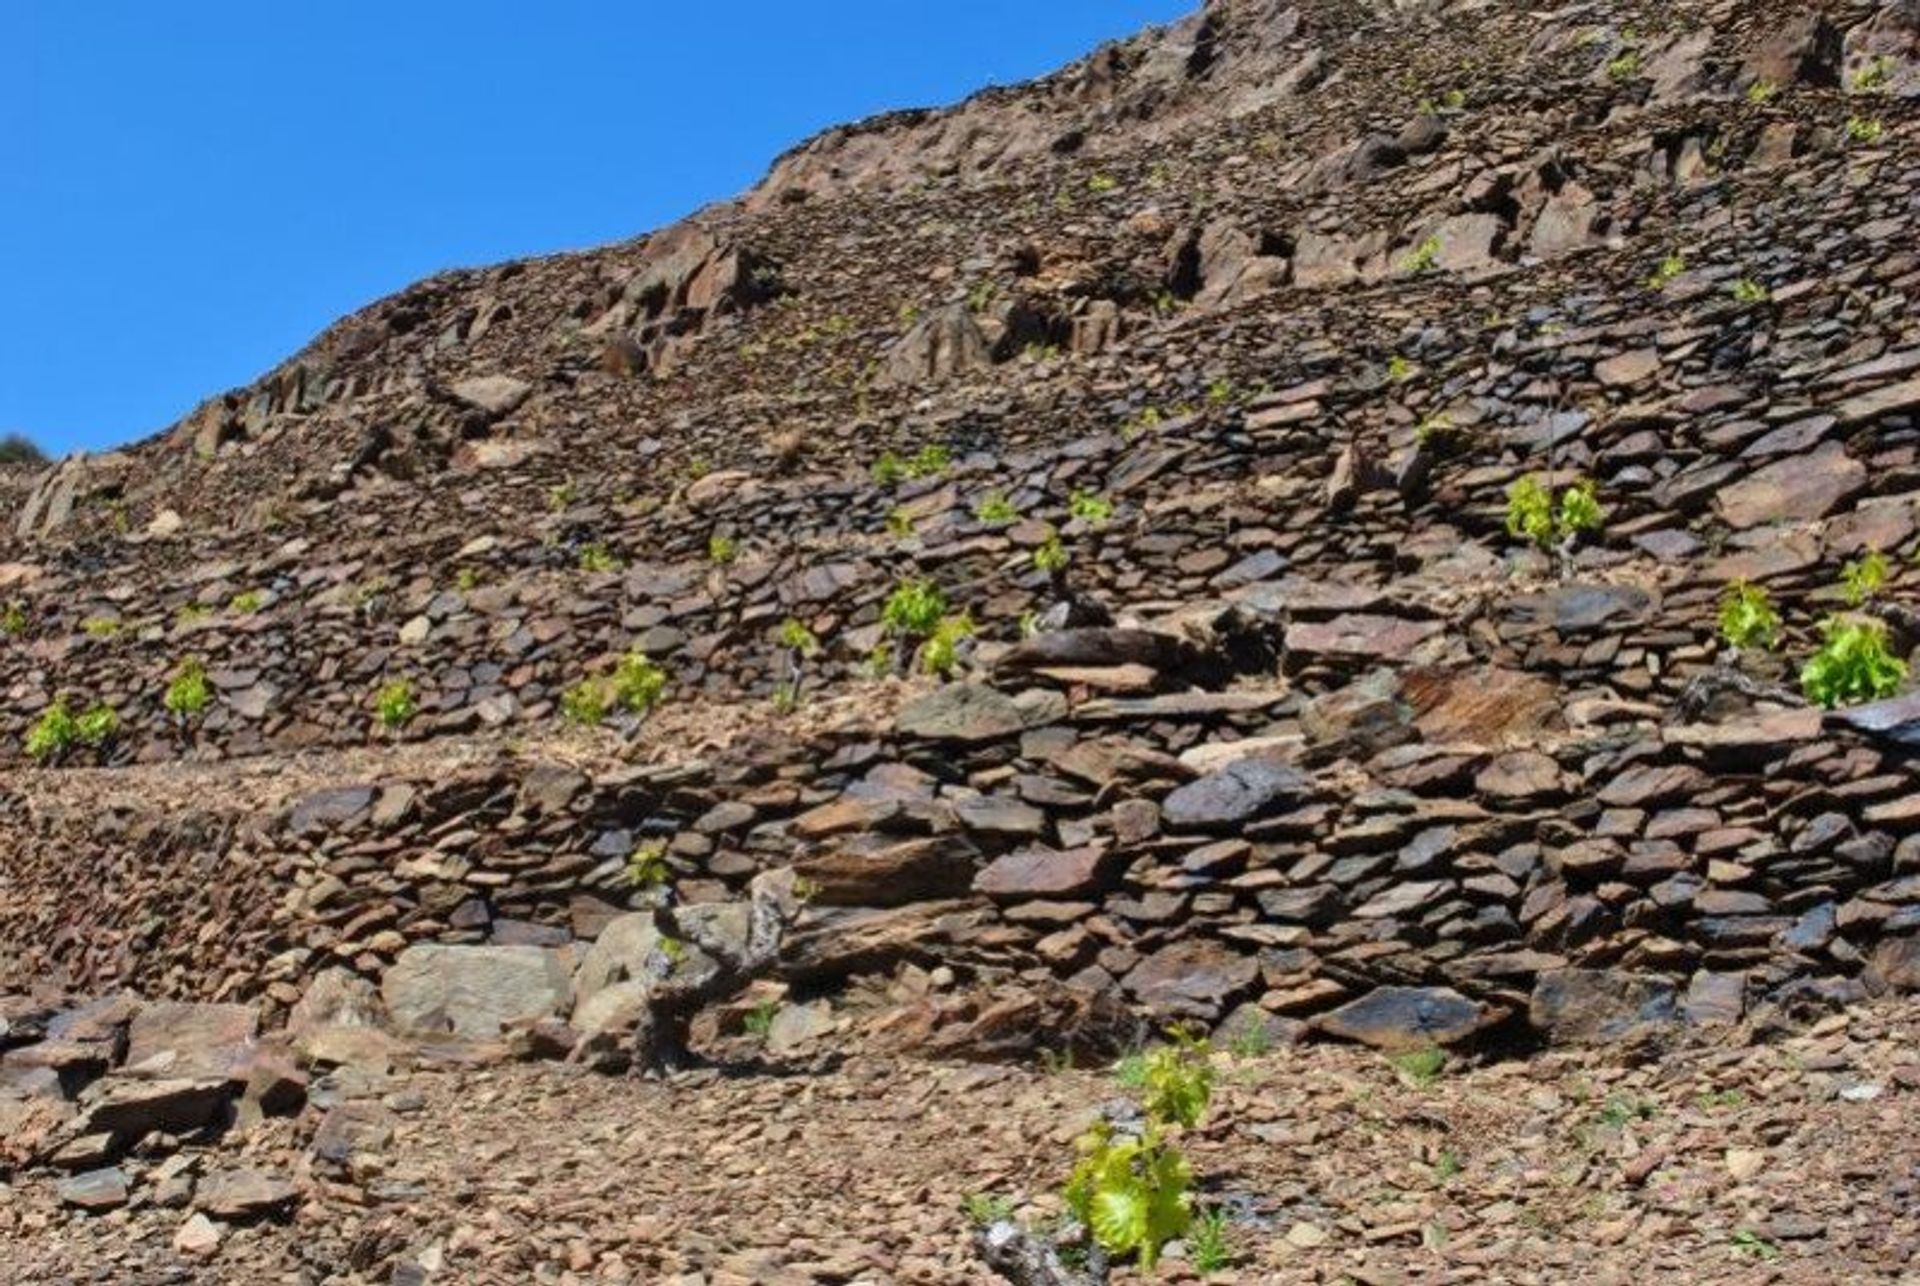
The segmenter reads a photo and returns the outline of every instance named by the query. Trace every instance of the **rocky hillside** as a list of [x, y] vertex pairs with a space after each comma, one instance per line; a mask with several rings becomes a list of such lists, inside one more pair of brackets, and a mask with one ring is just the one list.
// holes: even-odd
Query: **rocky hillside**
[[[1585, 1043], [1639, 1051], [1778, 1030], [1920, 984], [1920, 706], [1903, 668], [1920, 639], [1920, 145], [1920, 4], [1670, 1], [1569, 6], [1214, 0], [1188, 20], [1109, 47], [1039, 82], [834, 130], [778, 159], [759, 188], [633, 243], [434, 277], [335, 325], [278, 368], [144, 443], [0, 483], [17, 514], [0, 541], [0, 990], [0, 1161], [99, 1172], [150, 1133], [191, 1132], [273, 1089], [426, 1041], [605, 1061], [645, 1000], [661, 889], [731, 958], [757, 877], [792, 869], [800, 892], [763, 1000], [786, 1048], [836, 1041], [944, 1058], [1104, 1057], [1160, 1025], [1482, 1056]], [[699, 1041], [739, 1032], [742, 1001], [694, 1024]]]

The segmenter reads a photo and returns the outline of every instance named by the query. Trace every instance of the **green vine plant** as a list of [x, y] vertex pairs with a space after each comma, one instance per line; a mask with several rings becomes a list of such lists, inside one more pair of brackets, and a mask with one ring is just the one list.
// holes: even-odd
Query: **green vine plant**
[[568, 689], [561, 696], [561, 712], [568, 720], [587, 727], [597, 727], [614, 713], [620, 711], [643, 717], [657, 705], [663, 695], [668, 679], [665, 671], [641, 652], [630, 652], [622, 657], [611, 674], [590, 677]]
[[382, 686], [375, 695], [375, 713], [381, 725], [390, 732], [397, 733], [407, 725], [418, 713], [418, 703], [411, 682], [402, 678], [390, 681]]
[[1595, 484], [1590, 479], [1578, 479], [1561, 491], [1557, 498], [1539, 478], [1530, 475], [1517, 481], [1509, 488], [1504, 527], [1511, 536], [1527, 540], [1543, 551], [1567, 554], [1583, 534], [1598, 532], [1604, 527], [1606, 512], [1599, 503]]
[[1140, 1092], [1144, 1122], [1138, 1133], [1126, 1133], [1105, 1120], [1079, 1139], [1080, 1156], [1063, 1193], [1068, 1209], [1106, 1256], [1136, 1258], [1142, 1269], [1152, 1270], [1167, 1243], [1184, 1235], [1193, 1224], [1192, 1168], [1168, 1137], [1169, 1130], [1195, 1128], [1203, 1118], [1213, 1090], [1213, 1070], [1205, 1043], [1176, 1031], [1172, 1042], [1122, 1066], [1122, 1079]]
[[113, 739], [119, 728], [118, 713], [111, 707], [99, 702], [77, 715], [70, 711], [65, 696], [56, 698], [43, 712], [27, 734], [25, 748], [29, 757], [40, 763], [57, 762], [76, 746], [100, 749]]
[[1822, 626], [1823, 643], [1801, 668], [1801, 688], [1809, 700], [1827, 709], [1884, 699], [1896, 694], [1908, 675], [1908, 662], [1892, 654], [1886, 625], [1874, 618], [1858, 616], [1830, 617]]
[[1874, 599], [1887, 582], [1892, 570], [1889, 560], [1878, 549], [1871, 549], [1859, 559], [1848, 562], [1842, 567], [1841, 580], [1842, 594], [1850, 607], [1858, 610]]
[[1719, 623], [1722, 638], [1737, 651], [1770, 651], [1778, 645], [1781, 627], [1780, 618], [1767, 591], [1741, 579], [1728, 585], [1722, 595], [1719, 610]]
[[796, 618], [790, 617], [783, 621], [778, 632], [778, 641], [786, 653], [786, 675], [776, 686], [773, 699], [776, 712], [783, 715], [791, 713], [799, 707], [804, 683], [806, 662], [821, 650], [820, 639], [806, 624]]
[[204, 664], [199, 659], [189, 657], [179, 664], [162, 697], [163, 707], [183, 726], [200, 718], [211, 700], [211, 689]]

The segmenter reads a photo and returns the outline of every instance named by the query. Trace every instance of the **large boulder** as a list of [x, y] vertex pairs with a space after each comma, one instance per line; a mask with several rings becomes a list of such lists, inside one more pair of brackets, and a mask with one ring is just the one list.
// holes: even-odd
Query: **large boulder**
[[467, 1038], [492, 1038], [509, 1025], [561, 1014], [569, 1001], [569, 978], [561, 953], [531, 946], [484, 946], [421, 944], [406, 949], [382, 979], [382, 997], [395, 1026], [404, 1033], [418, 1035], [448, 1033]]

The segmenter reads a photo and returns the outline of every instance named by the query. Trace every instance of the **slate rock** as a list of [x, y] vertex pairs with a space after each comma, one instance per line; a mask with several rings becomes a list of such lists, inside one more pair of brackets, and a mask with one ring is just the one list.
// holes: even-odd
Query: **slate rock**
[[1127, 990], [1154, 1014], [1165, 1017], [1193, 1017], [1213, 1022], [1254, 985], [1260, 975], [1258, 961], [1211, 940], [1191, 939], [1166, 946], [1150, 955], [1127, 974], [1124, 983]]
[[1379, 986], [1367, 994], [1313, 1020], [1314, 1027], [1331, 1035], [1391, 1052], [1456, 1044], [1470, 1039], [1486, 1025], [1490, 1016], [1484, 1006], [1447, 987]]
[[59, 1183], [57, 1193], [62, 1203], [92, 1213], [102, 1213], [124, 1206], [129, 1198], [129, 1180], [127, 1174], [116, 1166], [77, 1174]]
[[1175, 789], [1162, 800], [1163, 821], [1169, 830], [1232, 830], [1308, 793], [1310, 781], [1298, 770], [1264, 757], [1242, 759]]
[[980, 872], [973, 885], [975, 890], [992, 898], [1008, 900], [1068, 897], [1103, 891], [1116, 868], [1125, 860], [1102, 845], [1063, 850], [1034, 846], [1003, 855]]
[[1027, 726], [1027, 719], [1013, 698], [988, 685], [969, 682], [947, 683], [905, 705], [897, 714], [895, 726], [898, 734], [931, 740], [970, 743], [992, 741], [1019, 733]]
[[1677, 1015], [1675, 982], [1662, 976], [1618, 970], [1570, 968], [1543, 972], [1536, 979], [1529, 1006], [1529, 1022], [1556, 1042], [1582, 1044], [1606, 1044], [1637, 1036], [1649, 1028], [1674, 1022]]
[[496, 1037], [508, 1025], [563, 1013], [570, 999], [568, 972], [558, 952], [530, 946], [484, 946], [417, 944], [404, 950], [382, 978], [381, 995], [397, 1030], [414, 1035], [445, 1033], [480, 1039]]

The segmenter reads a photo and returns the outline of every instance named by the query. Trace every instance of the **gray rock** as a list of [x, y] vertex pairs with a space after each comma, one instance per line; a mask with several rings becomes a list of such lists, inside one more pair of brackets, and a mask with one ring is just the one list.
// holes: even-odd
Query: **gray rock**
[[1677, 1018], [1676, 986], [1670, 978], [1617, 970], [1594, 970], [1573, 968], [1543, 972], [1536, 980], [1528, 1011], [1531, 1024], [1557, 1042], [1595, 1044], [1616, 1042], [1645, 1032], [1648, 1028], [1673, 1022]]
[[1314, 1026], [1331, 1035], [1392, 1052], [1458, 1043], [1470, 1039], [1486, 1025], [1489, 1016], [1483, 1006], [1449, 988], [1382, 986], [1314, 1020]]
[[476, 946], [425, 944], [408, 947], [388, 970], [381, 983], [382, 998], [397, 1029], [408, 1034], [452, 1033], [469, 1039], [494, 1037], [508, 1024], [559, 1015], [570, 1001], [567, 970], [560, 953], [531, 946]]
[[1238, 827], [1307, 792], [1309, 780], [1297, 770], [1271, 760], [1257, 757], [1240, 760], [1174, 790], [1162, 802], [1163, 818], [1168, 829], [1223, 830]]
[[972, 743], [989, 741], [1016, 734], [1026, 726], [1027, 720], [1013, 698], [988, 685], [964, 682], [944, 685], [904, 706], [896, 717], [896, 731], [905, 736]]

